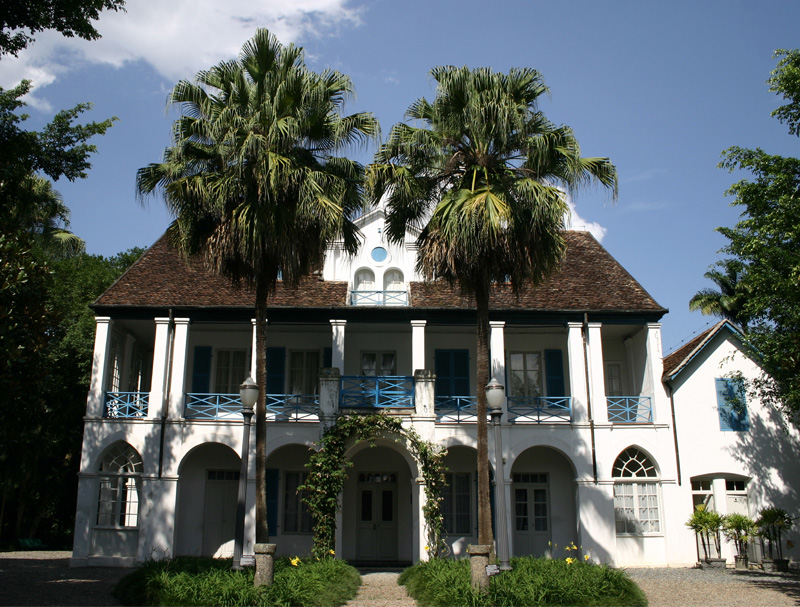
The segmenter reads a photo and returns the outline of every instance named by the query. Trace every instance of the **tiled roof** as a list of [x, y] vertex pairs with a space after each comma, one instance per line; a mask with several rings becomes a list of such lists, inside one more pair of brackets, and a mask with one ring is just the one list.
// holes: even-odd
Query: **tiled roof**
[[[560, 269], [545, 282], [537, 287], [524, 288], [517, 298], [513, 293], [510, 285], [499, 284], [494, 287], [490, 301], [491, 309], [567, 311], [666, 312], [622, 266], [587, 232], [566, 232], [567, 252]], [[421, 308], [456, 308], [471, 307], [471, 302], [458, 294], [457, 290], [441, 283], [412, 283], [410, 288], [411, 306]]]
[[[492, 296], [492, 309], [559, 311], [645, 312], [662, 314], [666, 312], [588, 232], [566, 232], [567, 252], [560, 270], [545, 283], [535, 288], [523, 289], [518, 298], [513, 294], [509, 285], [497, 285]], [[235, 288], [224, 278], [214, 275], [199, 261], [185, 261], [171, 246], [163, 235], [136, 263], [95, 302], [96, 307], [224, 307], [253, 308], [254, 294], [249, 288]], [[270, 301], [270, 308], [347, 308], [347, 283], [340, 281], [324, 281], [314, 277], [305, 278], [295, 290], [279, 284], [277, 292]], [[472, 307], [472, 303], [446, 284], [413, 282], [410, 286], [410, 307], [421, 309], [455, 309]]]
[[734, 324], [727, 320], [723, 320], [718, 322], [673, 352], [664, 357], [663, 362], [663, 372], [662, 379], [666, 381], [673, 379], [705, 346], [708, 342], [724, 328], [735, 334], [740, 334], [740, 330]]

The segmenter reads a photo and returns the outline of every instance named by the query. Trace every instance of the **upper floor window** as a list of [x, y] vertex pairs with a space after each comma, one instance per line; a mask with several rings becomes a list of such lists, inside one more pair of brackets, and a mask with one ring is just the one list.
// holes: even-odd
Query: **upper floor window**
[[383, 247], [378, 246], [372, 249], [371, 253], [371, 257], [375, 262], [380, 263], [385, 262], [388, 258], [388, 251]]
[[749, 430], [749, 423], [744, 390], [740, 382], [730, 378], [718, 378], [715, 380], [720, 429], [723, 431], [745, 431]]
[[542, 396], [542, 374], [540, 353], [536, 352], [518, 352], [509, 354], [509, 396], [537, 397]]
[[309, 351], [294, 351], [290, 352], [290, 393], [296, 395], [314, 395], [318, 393], [318, 376], [320, 365], [320, 353], [316, 350]]
[[136, 451], [128, 443], [118, 443], [110, 448], [106, 453], [100, 463], [98, 478], [99, 485], [98, 506], [96, 524], [105, 527], [134, 528], [138, 526], [139, 497], [141, 476], [143, 469], [142, 459]]
[[362, 375], [371, 377], [380, 376], [392, 376], [396, 375], [396, 353], [392, 351], [387, 351], [383, 352], [362, 352], [361, 359], [362, 362], [361, 367]]
[[405, 291], [405, 285], [402, 271], [395, 269], [385, 271], [384, 276], [384, 290], [389, 291]]
[[247, 350], [217, 350], [216, 355], [215, 392], [219, 394], [238, 394], [241, 383], [246, 379], [249, 374], [249, 370], [247, 364]]

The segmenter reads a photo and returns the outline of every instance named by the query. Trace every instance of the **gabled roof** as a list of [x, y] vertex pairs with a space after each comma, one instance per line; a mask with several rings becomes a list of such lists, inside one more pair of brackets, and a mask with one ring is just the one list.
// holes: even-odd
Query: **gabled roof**
[[722, 320], [710, 328], [700, 334], [664, 358], [663, 365], [664, 370], [662, 377], [663, 381], [673, 381], [681, 371], [686, 368], [691, 361], [710, 343], [713, 338], [722, 332], [728, 332], [736, 336], [742, 336], [741, 330], [728, 320]]
[[[524, 288], [517, 299], [509, 285], [496, 284], [491, 303], [493, 310], [512, 310], [631, 313], [643, 313], [659, 317], [666, 312], [588, 232], [566, 232], [567, 252], [559, 271], [538, 287]], [[199, 260], [184, 260], [164, 235], [95, 302], [93, 307], [106, 309], [121, 308], [228, 308], [253, 309], [255, 295], [251, 289], [233, 287], [225, 278], [215, 275]], [[270, 303], [270, 308], [348, 308], [348, 283], [343, 281], [324, 281], [316, 277], [308, 277], [293, 290], [281, 283]], [[472, 301], [459, 295], [457, 290], [442, 282], [425, 283], [412, 282], [409, 289], [410, 309], [449, 310], [474, 308]], [[387, 315], [400, 309], [395, 307], [386, 307]]]

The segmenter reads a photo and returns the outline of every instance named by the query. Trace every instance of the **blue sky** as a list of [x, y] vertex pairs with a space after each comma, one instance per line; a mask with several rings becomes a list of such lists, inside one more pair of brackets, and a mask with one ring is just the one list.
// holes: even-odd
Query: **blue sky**
[[[90, 119], [120, 118], [105, 137], [96, 139], [98, 148], [88, 180], [56, 183], [72, 213], [72, 230], [86, 240], [88, 252], [110, 255], [133, 246], [149, 246], [171, 221], [158, 198], [143, 207], [135, 200], [135, 170], [159, 159], [169, 140], [172, 115], [166, 109], [166, 94], [176, 82], [235, 54], [257, 27], [269, 27], [282, 42], [305, 46], [307, 63], [314, 69], [336, 68], [352, 77], [358, 94], [347, 110], [375, 112], [385, 135], [415, 99], [435, 94], [428, 70], [438, 64], [486, 66], [503, 71], [519, 65], [539, 69], [551, 91], [541, 107], [552, 121], [572, 126], [586, 156], [608, 156], [619, 170], [620, 198], [614, 204], [602, 190], [584, 190], [576, 199], [577, 225], [592, 225], [605, 247], [669, 313], [662, 321], [665, 354], [707, 326], [712, 319], [688, 311], [688, 300], [699, 289], [712, 285], [702, 277], [725, 242], [714, 228], [735, 223], [739, 215], [723, 192], [739, 177], [716, 168], [722, 150], [730, 146], [761, 147], [771, 153], [798, 155], [798, 140], [769, 115], [780, 101], [764, 84], [775, 64], [774, 49], [799, 47], [800, 3], [788, 0], [624, 1], [496, 0], [490, 3], [465, 0], [371, 0], [257, 0], [171, 0], [127, 0], [127, 13], [104, 14], [96, 26], [104, 38], [94, 42], [65, 39], [54, 33], [39, 34], [33, 46], [17, 58], [0, 59], [0, 86], [8, 88], [27, 76], [36, 86], [28, 101], [32, 129], [49, 120], [55, 111], [86, 100], [95, 103]], [[353, 150], [351, 154], [367, 162], [375, 149]]]

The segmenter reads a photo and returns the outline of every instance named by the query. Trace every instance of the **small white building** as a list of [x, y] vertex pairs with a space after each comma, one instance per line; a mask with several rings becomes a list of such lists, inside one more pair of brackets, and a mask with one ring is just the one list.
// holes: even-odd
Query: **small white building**
[[[497, 284], [490, 303], [492, 374], [507, 387], [502, 420], [503, 470], [493, 472], [505, 493], [511, 554], [561, 554], [572, 541], [597, 561], [621, 565], [685, 565], [698, 561], [694, 535], [684, 525], [696, 503], [712, 503], [719, 512], [746, 511], [753, 516], [765, 505], [780, 506], [798, 515], [798, 434], [782, 428], [778, 414], [751, 401], [738, 417], [719, 402], [717, 388], [732, 369], [754, 377], [759, 368], [740, 353], [736, 328], [722, 322], [664, 360], [658, 320], [667, 312], [586, 232], [567, 232], [568, 250], [560, 271], [545, 284], [513, 296], [509, 285]], [[94, 303], [97, 325], [92, 382], [88, 396], [72, 565], [130, 565], [147, 558], [181, 555], [228, 556], [232, 553], [242, 434], [238, 385], [254, 371], [253, 292], [234, 289], [198, 264], [185, 263], [163, 237]], [[355, 259], [332, 246], [323, 268], [293, 290], [280, 286], [270, 302], [267, 360], [267, 477], [270, 538], [280, 554], [309, 554], [313, 524], [296, 488], [302, 483], [309, 454], [326, 424], [337, 416], [381, 409], [399, 418], [425, 439], [447, 447], [448, 488], [442, 501], [448, 543], [456, 557], [477, 541], [476, 456], [475, 373], [475, 311], [472, 303], [444, 284], [421, 282], [415, 272], [415, 234], [408, 232], [405, 246], [389, 245], [383, 233], [384, 211], [377, 209], [358, 220], [365, 240]], [[373, 448], [359, 443], [347, 455], [352, 464], [337, 525], [336, 554], [355, 563], [407, 564], [426, 557], [423, 523], [424, 481], [406, 447], [388, 437]], [[244, 555], [252, 559], [255, 505], [255, 439], [250, 446]]]

